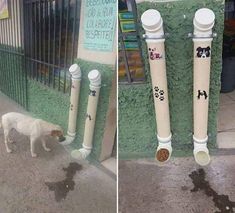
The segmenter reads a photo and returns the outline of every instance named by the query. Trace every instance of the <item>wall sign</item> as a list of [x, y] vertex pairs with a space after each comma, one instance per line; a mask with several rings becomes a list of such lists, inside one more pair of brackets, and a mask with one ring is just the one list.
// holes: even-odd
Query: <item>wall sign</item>
[[2, 19], [9, 18], [8, 6], [7, 1], [8, 0], [0, 0], [0, 19]]
[[113, 49], [115, 33], [116, 23], [116, 15], [117, 9], [116, 4], [117, 0], [86, 0], [84, 4], [84, 28], [83, 26], [84, 34], [84, 49], [96, 51], [100, 51], [111, 52]]

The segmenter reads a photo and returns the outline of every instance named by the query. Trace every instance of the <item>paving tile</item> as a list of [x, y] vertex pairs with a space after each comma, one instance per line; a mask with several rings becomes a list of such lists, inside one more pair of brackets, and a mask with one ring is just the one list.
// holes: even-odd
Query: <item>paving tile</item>
[[193, 157], [183, 158], [172, 158], [167, 165], [159, 167], [154, 160], [135, 160], [127, 161], [121, 160], [119, 163], [119, 212], [122, 213], [200, 213], [227, 212], [234, 212], [235, 208], [235, 192], [234, 188], [235, 170], [235, 160], [234, 155], [223, 155], [221, 156], [211, 156], [211, 163], [207, 166], [202, 168], [197, 165]]
[[233, 92], [229, 93], [227, 93], [227, 97], [228, 95], [234, 102], [235, 100], [235, 89]]
[[224, 105], [220, 107], [218, 114], [218, 131], [222, 131], [230, 129], [235, 128], [235, 102], [234, 104]]
[[232, 97], [231, 97], [227, 94], [225, 94], [221, 93], [220, 96], [220, 106], [231, 104], [235, 103], [235, 97], [233, 100]]
[[217, 142], [218, 148], [223, 149], [230, 149], [235, 148], [235, 129], [234, 132], [221, 132], [217, 134]]

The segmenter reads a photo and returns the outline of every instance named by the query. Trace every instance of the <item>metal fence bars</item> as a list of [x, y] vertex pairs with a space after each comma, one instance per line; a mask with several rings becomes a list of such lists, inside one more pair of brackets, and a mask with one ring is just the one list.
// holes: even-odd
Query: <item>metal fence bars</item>
[[5, 7], [5, 9], [9, 15], [1, 19], [0, 20], [0, 90], [21, 105], [27, 108], [27, 84], [25, 68], [25, 62], [23, 34], [23, 23], [22, 10], [23, 12], [22, 4], [22, 0], [9, 0], [7, 5], [1, 5]]
[[68, 67], [73, 63], [73, 59], [76, 58], [78, 42], [78, 35], [81, 1], [79, 0], [24, 0], [24, 14], [25, 25], [24, 32], [27, 42], [25, 45], [26, 67], [29, 77], [63, 92], [68, 92], [71, 85], [70, 78], [68, 71]]

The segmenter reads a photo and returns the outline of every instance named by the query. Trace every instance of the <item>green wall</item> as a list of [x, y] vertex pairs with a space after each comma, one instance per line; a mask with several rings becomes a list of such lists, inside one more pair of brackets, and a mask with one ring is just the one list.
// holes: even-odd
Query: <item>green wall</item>
[[[106, 115], [108, 107], [109, 101], [109, 96], [111, 88], [112, 80], [114, 73], [114, 69], [110, 66], [100, 64], [91, 62], [85, 61], [79, 59], [75, 62], [80, 66], [82, 73], [82, 79], [80, 95], [79, 104], [77, 124], [77, 128], [78, 134], [75, 141], [70, 145], [74, 148], [80, 148], [82, 143], [84, 129], [86, 116], [86, 112], [89, 90], [89, 81], [87, 75], [92, 69], [96, 69], [100, 71], [102, 76], [102, 85], [99, 100], [96, 122], [94, 137], [93, 143], [94, 147], [92, 151], [92, 157], [98, 160], [101, 151], [101, 147], [103, 136], [105, 124]], [[47, 120], [47, 121], [61, 125], [64, 129], [65, 132], [67, 132], [67, 128], [69, 108], [69, 94], [64, 94], [53, 89], [45, 86], [42, 84], [33, 80], [28, 79], [28, 108], [31, 113], [40, 118]]]
[[[140, 23], [140, 16], [145, 10], [153, 8], [158, 10], [161, 14], [163, 19], [165, 32], [170, 34], [165, 43], [166, 49], [167, 74], [169, 95], [171, 122], [171, 127], [173, 135], [173, 155], [183, 156], [192, 154], [193, 102], [192, 98], [193, 84], [193, 44], [192, 39], [187, 39], [187, 34], [194, 31], [192, 22], [194, 15], [197, 9], [204, 7], [212, 9], [215, 13], [216, 21], [214, 31], [218, 33], [218, 37], [213, 40], [212, 51], [209, 112], [209, 124], [208, 128], [209, 142], [209, 146], [212, 150], [216, 147], [217, 115], [219, 99], [220, 83], [220, 75], [222, 68], [222, 45], [223, 33], [224, 11], [224, 0], [183, 0], [181, 1], [152, 3], [148, 2], [141, 3], [137, 5], [139, 34], [141, 38], [144, 33]], [[137, 85], [119, 85], [119, 154], [120, 158], [143, 157], [153, 157], [157, 146], [155, 117], [148, 62], [145, 41], [142, 41], [143, 59], [144, 57], [147, 82]]]

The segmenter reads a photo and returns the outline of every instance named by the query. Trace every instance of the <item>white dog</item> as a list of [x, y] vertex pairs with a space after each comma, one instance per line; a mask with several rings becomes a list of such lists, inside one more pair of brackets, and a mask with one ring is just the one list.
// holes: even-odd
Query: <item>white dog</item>
[[49, 123], [40, 119], [36, 119], [25, 115], [20, 113], [10, 112], [11, 113], [7, 113], [2, 116], [2, 127], [4, 131], [4, 135], [6, 150], [9, 154], [13, 151], [8, 147], [8, 142], [14, 142], [9, 139], [9, 132], [13, 129], [22, 134], [30, 137], [30, 141], [31, 153], [32, 157], [37, 157], [37, 155], [35, 152], [35, 141], [40, 138], [42, 142], [42, 145], [46, 152], [47, 151], [51, 151], [46, 145], [46, 143], [44, 137], [50, 135], [56, 138], [60, 141], [60, 142], [65, 140], [62, 129], [60, 126]]

